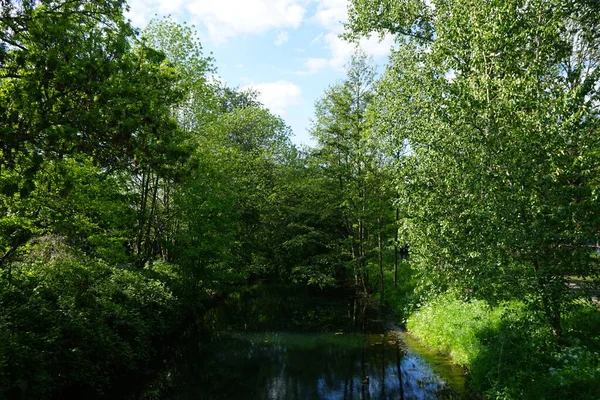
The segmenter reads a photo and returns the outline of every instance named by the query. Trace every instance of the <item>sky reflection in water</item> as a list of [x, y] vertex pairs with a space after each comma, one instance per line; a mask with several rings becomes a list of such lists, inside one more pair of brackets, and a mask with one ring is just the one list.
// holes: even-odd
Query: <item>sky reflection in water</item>
[[271, 289], [265, 292], [249, 292], [230, 298], [226, 305], [208, 314], [206, 322], [211, 334], [199, 344], [181, 352], [180, 359], [172, 372], [172, 387], [162, 399], [280, 399], [284, 400], [333, 399], [454, 399], [461, 398], [436, 375], [422, 358], [409, 352], [396, 331], [387, 331], [377, 308], [355, 299], [315, 296]]

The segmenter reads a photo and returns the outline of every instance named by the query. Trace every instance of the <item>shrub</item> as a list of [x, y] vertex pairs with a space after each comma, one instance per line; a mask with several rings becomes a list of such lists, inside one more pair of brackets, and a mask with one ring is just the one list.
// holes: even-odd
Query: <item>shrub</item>
[[172, 330], [175, 298], [163, 282], [149, 276], [148, 271], [118, 269], [93, 260], [71, 257], [66, 257], [47, 263], [25, 263], [13, 267], [10, 274], [4, 271], [0, 276], [0, 332], [3, 338], [0, 350], [0, 385], [10, 398], [43, 398], [52, 392], [75, 387], [88, 388], [99, 394], [105, 388], [110, 378], [118, 373], [137, 370], [150, 360], [153, 353], [153, 340]]

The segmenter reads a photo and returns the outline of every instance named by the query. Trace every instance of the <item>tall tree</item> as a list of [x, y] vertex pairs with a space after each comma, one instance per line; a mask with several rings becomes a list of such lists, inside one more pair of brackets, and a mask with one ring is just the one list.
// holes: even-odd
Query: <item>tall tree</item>
[[[380, 182], [375, 177], [379, 167], [371, 147], [367, 145], [370, 132], [370, 128], [367, 110], [373, 100], [375, 77], [375, 68], [364, 52], [357, 52], [352, 58], [348, 66], [346, 80], [329, 88], [316, 106], [316, 118], [312, 132], [318, 143], [314, 156], [327, 170], [331, 180], [331, 184], [337, 193], [338, 203], [345, 227], [348, 250], [351, 255], [355, 280], [355, 284], [367, 291], [368, 275], [367, 263], [373, 252], [372, 241], [378, 225], [377, 218], [373, 214], [380, 197], [377, 186]], [[383, 283], [383, 272], [381, 267], [381, 279]]]
[[182, 185], [193, 177], [199, 164], [197, 150], [201, 136], [207, 135], [208, 127], [217, 117], [218, 111], [216, 96], [216, 89], [209, 80], [209, 74], [215, 71], [212, 58], [204, 56], [201, 44], [189, 26], [176, 23], [168, 17], [161, 19], [153, 19], [143, 31], [138, 47], [145, 48], [173, 70], [173, 86], [181, 96], [177, 101], [170, 104], [170, 117], [177, 122], [177, 129], [159, 133], [147, 143], [147, 151], [136, 153], [136, 158], [129, 172], [129, 188], [135, 195], [137, 216], [136, 227], [137, 233], [132, 245], [133, 252], [137, 257], [137, 262], [142, 265], [157, 255], [169, 260], [173, 257], [172, 250], [177, 247], [176, 238], [180, 233], [182, 209], [174, 201]]
[[47, 204], [42, 203], [40, 208], [28, 207], [29, 196], [40, 194], [38, 178], [44, 177], [47, 192], [62, 196], [67, 202], [73, 183], [58, 176], [47, 178], [49, 173], [70, 175], [65, 169], [77, 169], [73, 161], [83, 162], [82, 168], [87, 168], [90, 161], [97, 170], [96, 174], [106, 176], [129, 169], [135, 157], [139, 159], [158, 152], [159, 143], [175, 131], [175, 124], [169, 113], [170, 106], [181, 98], [180, 93], [172, 82], [177, 79], [176, 71], [162, 63], [165, 57], [143, 45], [134, 46], [135, 33], [123, 17], [124, 2], [120, 1], [4, 1], [0, 16], [0, 66], [0, 161], [3, 203], [2, 214], [1, 261], [6, 262], [33, 234], [36, 229], [50, 223], [40, 219]]
[[598, 147], [598, 88], [600, 76], [599, 25], [597, 2], [561, 1], [514, 1], [503, 2], [471, 1], [417, 1], [355, 0], [350, 12], [349, 37], [374, 32], [396, 34], [400, 49], [394, 53], [387, 75], [388, 85], [384, 109], [399, 111], [391, 123], [410, 147], [411, 155], [403, 160], [397, 174], [401, 204], [406, 208], [410, 242], [427, 277], [441, 284], [462, 288], [489, 299], [517, 297], [530, 301], [542, 311], [555, 335], [561, 336], [561, 314], [571, 293], [565, 282], [571, 275], [589, 275], [594, 269], [594, 261], [587, 245], [595, 239], [599, 215], [592, 182], [598, 161], [589, 152]]
[[2, 69], [0, 80], [3, 96], [0, 105], [0, 119], [2, 127], [0, 143], [2, 165], [10, 168], [20, 153], [37, 160], [34, 166], [43, 159], [58, 158], [66, 154], [79, 153], [93, 155], [96, 162], [105, 166], [121, 165], [131, 157], [136, 139], [144, 137], [145, 126], [151, 131], [164, 123], [161, 107], [167, 107], [178, 95], [170, 90], [167, 80], [160, 81], [156, 73], [160, 68], [145, 47], [135, 52], [131, 51], [132, 29], [125, 21], [122, 13], [125, 2], [116, 0], [74, 1], [5, 1], [0, 16], [0, 65]]

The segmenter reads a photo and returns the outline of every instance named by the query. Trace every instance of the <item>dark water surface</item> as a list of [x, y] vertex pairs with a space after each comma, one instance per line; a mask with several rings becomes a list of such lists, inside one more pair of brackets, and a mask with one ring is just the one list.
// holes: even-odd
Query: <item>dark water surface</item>
[[201, 337], [193, 337], [177, 349], [175, 359], [161, 380], [148, 389], [144, 397], [166, 399], [393, 399], [460, 399], [464, 383], [459, 369], [452, 367], [443, 360], [409, 348], [402, 333], [390, 327], [390, 319], [384, 315], [374, 303], [353, 297], [350, 293], [322, 293], [282, 286], [262, 285], [230, 296], [223, 305], [210, 311], [205, 317]]

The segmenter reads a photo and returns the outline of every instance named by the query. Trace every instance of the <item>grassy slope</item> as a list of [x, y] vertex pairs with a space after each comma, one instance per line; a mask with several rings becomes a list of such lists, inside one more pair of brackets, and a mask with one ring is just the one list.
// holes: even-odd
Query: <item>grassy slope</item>
[[600, 307], [593, 303], [577, 303], [573, 311], [563, 317], [564, 339], [562, 345], [557, 345], [542, 316], [519, 302], [507, 303], [493, 307], [479, 300], [463, 301], [450, 294], [424, 301], [416, 296], [408, 265], [402, 265], [398, 286], [394, 288], [391, 271], [387, 273], [385, 303], [402, 318], [410, 333], [434, 351], [447, 355], [456, 363], [466, 368], [469, 373], [469, 384], [473, 389], [483, 392], [491, 399], [565, 399], [600, 400]]

